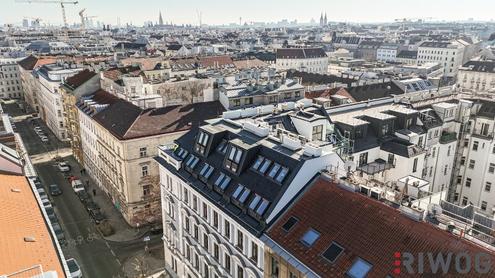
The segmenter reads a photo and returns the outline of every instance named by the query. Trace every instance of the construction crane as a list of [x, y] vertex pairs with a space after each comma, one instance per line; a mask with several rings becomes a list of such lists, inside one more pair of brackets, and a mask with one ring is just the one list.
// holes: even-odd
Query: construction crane
[[86, 9], [85, 8], [83, 9], [78, 13], [80, 17], [81, 21], [81, 29], [83, 29], [84, 31], [85, 27], [85, 22], [84, 13]]
[[33, 3], [52, 4], [60, 4], [62, 12], [63, 20], [64, 27], [68, 27], [65, 9], [65, 5], [67, 4], [71, 4], [74, 5], [78, 4], [78, 1], [68, 1], [58, 0], [60, 1], [54, 0], [16, 0], [16, 2], [21, 3]]

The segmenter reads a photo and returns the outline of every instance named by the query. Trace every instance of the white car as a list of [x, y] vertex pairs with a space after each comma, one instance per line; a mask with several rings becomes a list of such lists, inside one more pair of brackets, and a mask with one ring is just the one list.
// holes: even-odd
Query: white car
[[35, 133], [42, 132], [42, 128], [38, 126], [34, 127], [34, 131], [37, 132]]
[[69, 269], [71, 277], [74, 278], [82, 278], [82, 272], [77, 262], [74, 258], [71, 258], [66, 260], [67, 265]]
[[47, 208], [48, 207], [52, 207], [52, 206], [51, 202], [47, 199], [42, 199], [42, 201], [43, 207]]
[[82, 180], [76, 179], [71, 182], [72, 189], [73, 187], [74, 192], [84, 191], [85, 189], [82, 182], [80, 181]]
[[70, 170], [70, 166], [65, 162], [59, 162], [57, 166], [60, 172], [69, 172]]
[[44, 136], [40, 136], [40, 140], [43, 142], [48, 142], [49, 141], [48, 137]]

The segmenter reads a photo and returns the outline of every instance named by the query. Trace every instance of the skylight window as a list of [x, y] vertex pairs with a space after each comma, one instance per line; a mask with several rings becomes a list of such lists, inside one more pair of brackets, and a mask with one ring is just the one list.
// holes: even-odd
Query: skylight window
[[256, 211], [257, 214], [261, 216], [263, 215], [267, 208], [269, 204], [269, 201], [265, 199], [263, 199], [261, 203], [258, 207]]
[[225, 190], [229, 184], [231, 179], [231, 178], [223, 173], [222, 172], [215, 182], [215, 186], [219, 187], [220, 189]]
[[223, 154], [225, 154], [227, 149], [227, 147], [228, 145], [226, 140], [224, 139], [222, 139], [222, 140], [218, 146], [217, 149], [217, 151]]
[[176, 153], [176, 155], [182, 159], [185, 159], [187, 157], [188, 153], [188, 151], [184, 150], [186, 149], [180, 148], [179, 149]]
[[358, 258], [347, 272], [346, 274], [350, 277], [353, 278], [364, 278], [368, 274], [372, 267], [372, 265], [364, 260], [360, 258]]
[[260, 173], [264, 174], [267, 170], [270, 165], [271, 165], [272, 161], [267, 159], [265, 159], [259, 170]]
[[282, 183], [289, 171], [289, 169], [285, 167], [282, 167], [282, 168], [279, 172], [276, 178], [275, 179], [277, 182]]
[[340, 246], [334, 242], [332, 242], [330, 246], [328, 248], [322, 255], [323, 257], [329, 261], [329, 262], [334, 263], [339, 256], [340, 256], [344, 249]]
[[192, 169], [194, 169], [194, 168], [197, 164], [199, 162], [199, 158], [198, 158], [195, 156], [191, 154], [189, 157], [189, 158], [186, 163], [186, 166]]
[[273, 179], [281, 167], [281, 165], [277, 163], [275, 163], [269, 173], [268, 176]]
[[301, 239], [301, 242], [305, 245], [309, 247], [313, 245], [320, 236], [320, 233], [314, 230], [315, 229], [310, 229], [305, 233]]
[[258, 169], [263, 161], [264, 160], [263, 156], [258, 156], [255, 162], [252, 167], [253, 170], [258, 170]]
[[249, 206], [249, 209], [254, 210], [258, 204], [260, 202], [261, 198], [257, 193], [251, 202]]
[[211, 175], [213, 173], [214, 167], [210, 165], [205, 163], [205, 164], [201, 170], [200, 172], [200, 176], [205, 177], [203, 178], [208, 179]]
[[298, 219], [294, 217], [290, 217], [285, 223], [282, 227], [282, 229], [286, 232], [290, 231], [294, 225], [298, 222]]

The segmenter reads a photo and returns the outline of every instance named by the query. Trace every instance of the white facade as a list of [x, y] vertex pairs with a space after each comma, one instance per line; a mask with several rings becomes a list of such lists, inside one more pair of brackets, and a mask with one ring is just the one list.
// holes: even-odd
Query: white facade
[[436, 46], [435, 43], [430, 43], [426, 42], [418, 47], [418, 56], [417, 58], [418, 64], [430, 63], [431, 62], [440, 63], [444, 70], [444, 75], [447, 77], [456, 77], [459, 68], [462, 64], [464, 55], [464, 47], [461, 43], [453, 42], [447, 45], [440, 43]]
[[0, 59], [0, 99], [21, 98], [23, 95], [22, 85], [20, 76], [19, 67], [17, 63], [20, 59]]
[[396, 46], [392, 46], [384, 45], [377, 49], [377, 61], [382, 62], [394, 62], [396, 61], [396, 57], [398, 53], [398, 47]]
[[299, 71], [305, 72], [314, 73], [324, 74], [328, 72], [328, 57], [323, 57], [319, 58], [295, 59], [276, 59], [276, 68], [279, 70], [284, 70], [295, 69]]
[[461, 67], [458, 73], [458, 83], [461, 88], [469, 90], [484, 91], [489, 91], [495, 89], [495, 72], [493, 69], [489, 71], [474, 70], [468, 67]]

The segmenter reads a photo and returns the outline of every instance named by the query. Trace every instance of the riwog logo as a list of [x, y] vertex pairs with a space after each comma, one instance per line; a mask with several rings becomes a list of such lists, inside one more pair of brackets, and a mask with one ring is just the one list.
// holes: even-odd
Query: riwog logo
[[409, 274], [456, 274], [460, 275], [477, 274], [487, 274], [492, 268], [491, 256], [486, 253], [478, 253], [470, 254], [466, 252], [455, 253], [451, 252], [444, 253], [420, 252], [416, 254], [408, 252], [395, 252], [394, 255], [394, 273], [398, 275], [403, 271]]

